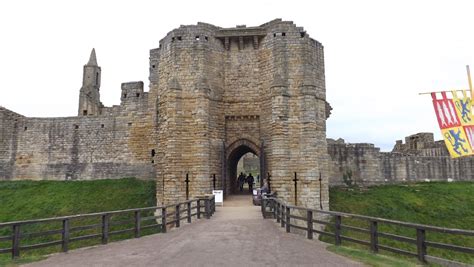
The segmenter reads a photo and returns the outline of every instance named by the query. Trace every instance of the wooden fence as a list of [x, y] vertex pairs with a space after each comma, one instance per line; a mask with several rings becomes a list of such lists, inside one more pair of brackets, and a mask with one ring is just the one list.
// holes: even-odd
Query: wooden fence
[[[162, 233], [166, 233], [168, 226], [180, 227], [181, 221], [185, 220], [191, 224], [193, 216], [199, 219], [203, 216], [208, 219], [215, 213], [215, 201], [214, 196], [202, 197], [170, 205], [131, 209], [76, 215], [41, 219], [0, 223], [0, 230], [7, 228], [11, 228], [11, 234], [6, 236], [0, 236], [0, 241], [6, 242], [11, 241], [11, 246], [5, 248], [0, 246], [0, 253], [11, 253], [12, 258], [19, 258], [21, 251], [36, 249], [53, 246], [61, 246], [61, 250], [66, 253], [69, 249], [69, 244], [77, 241], [89, 239], [100, 239], [102, 244], [108, 244], [110, 236], [125, 233], [133, 233], [134, 238], [140, 238], [142, 230], [152, 228], [159, 229]], [[26, 232], [22, 230], [26, 226], [41, 224], [54, 224], [62, 223], [62, 228], [39, 232]], [[22, 240], [30, 238], [40, 237], [60, 234], [60, 239], [41, 243], [22, 245]], [[84, 225], [77, 225], [78, 221], [85, 218], [100, 218], [100, 223]], [[71, 233], [80, 232], [92, 229], [98, 229], [100, 233], [81, 235], [72, 237]], [[123, 226], [134, 225], [130, 228], [111, 231], [111, 227], [121, 225]], [[132, 215], [131, 218], [124, 220], [113, 220], [124, 214]], [[143, 217], [142, 214], [150, 215], [152, 212], [152, 216]], [[162, 214], [157, 216], [154, 215], [157, 211]], [[74, 227], [70, 226], [75, 222]], [[144, 225], [143, 222], [149, 222]]]
[[[312, 239], [314, 233], [333, 238], [335, 246], [341, 245], [342, 241], [347, 241], [363, 245], [368, 246], [372, 252], [376, 253], [383, 250], [402, 255], [417, 257], [419, 261], [424, 262], [430, 261], [443, 264], [465, 265], [463, 263], [455, 262], [449, 260], [428, 255], [428, 248], [434, 248], [470, 254], [474, 254], [474, 248], [431, 241], [427, 240], [427, 232], [435, 232], [445, 234], [474, 237], [474, 230], [469, 230], [453, 229], [405, 222], [340, 212], [328, 211], [313, 209], [290, 205], [277, 198], [268, 198], [264, 197], [262, 201], [262, 214], [264, 218], [274, 218], [282, 227], [286, 227], [286, 232], [290, 232], [291, 228], [298, 229], [306, 232], [307, 239]], [[416, 238], [398, 235], [391, 233], [381, 232], [379, 228], [381, 224], [395, 225], [409, 228], [416, 232]], [[379, 244], [379, 238], [386, 238], [409, 244], [416, 246], [416, 253], [385, 245]], [[367, 222], [367, 228], [351, 226], [342, 222], [349, 218], [353, 218], [365, 221]], [[367, 234], [368, 240], [362, 240], [347, 236], [342, 234], [342, 230], [351, 231]], [[314, 224], [329, 226], [335, 230], [332, 232], [315, 229]], [[320, 214], [333, 219], [315, 219], [316, 214]], [[297, 223], [298, 220], [303, 223]]]

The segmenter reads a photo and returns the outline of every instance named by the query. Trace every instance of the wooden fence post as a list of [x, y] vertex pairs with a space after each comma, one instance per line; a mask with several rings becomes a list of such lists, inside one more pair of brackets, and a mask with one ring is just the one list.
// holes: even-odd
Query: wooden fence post
[[311, 210], [307, 210], [307, 238], [309, 239], [313, 239], [313, 211]]
[[69, 219], [64, 219], [62, 223], [63, 227], [62, 232], [62, 250], [63, 252], [67, 252], [68, 251], [69, 237], [70, 236], [69, 229], [70, 228]]
[[211, 204], [212, 202], [212, 214], [210, 215], [214, 215], [216, 209], [215, 202], [215, 197], [212, 197]]
[[102, 216], [102, 244], [106, 244], [108, 243], [109, 229], [109, 221], [110, 219], [109, 214], [105, 214], [103, 215]]
[[201, 217], [201, 203], [199, 198], [197, 201], [197, 219], [200, 219]]
[[191, 201], [190, 201], [188, 202], [187, 203], [187, 222], [190, 223], [191, 223], [191, 210], [192, 204], [191, 206]]
[[141, 215], [140, 211], [135, 211], [135, 218], [134, 216], [135, 220], [135, 238], [139, 238], [140, 237], [141, 225]]
[[271, 199], [271, 204], [273, 211], [273, 218], [277, 218], [277, 214], [276, 203], [275, 199]]
[[177, 228], [180, 227], [180, 204], [179, 204], [175, 206], [175, 225]]
[[13, 228], [12, 247], [12, 258], [15, 259], [19, 257], [20, 255], [20, 226], [19, 224], [15, 224], [14, 226], [13, 224]]
[[371, 220], [370, 223], [370, 236], [371, 248], [372, 252], [377, 253], [378, 251], [378, 228], [377, 221]]
[[278, 202], [276, 202], [276, 222], [279, 223], [280, 221], [280, 203]]
[[417, 228], [416, 230], [417, 236], [416, 235], [417, 248], [417, 252], [419, 261], [425, 263], [426, 261], [425, 257], [427, 253], [427, 249], [425, 241], [426, 237], [425, 233], [425, 229], [421, 229]]
[[211, 212], [210, 209], [210, 200], [211, 199], [207, 198], [205, 200], [205, 213], [206, 219], [210, 219], [211, 214], [209, 213]]
[[282, 204], [281, 208], [280, 212], [281, 211], [280, 217], [281, 227], [284, 227], [285, 225], [285, 220], [284, 215], [286, 210], [286, 206], [283, 204]]
[[166, 233], [167, 231], [167, 209], [166, 207], [162, 207], [162, 229], [161, 229], [163, 233]]
[[335, 222], [335, 245], [337, 246], [341, 245], [341, 227], [342, 217], [340, 215], [336, 215]]
[[289, 233], [290, 233], [290, 208], [288, 207], [286, 207], [286, 232]]

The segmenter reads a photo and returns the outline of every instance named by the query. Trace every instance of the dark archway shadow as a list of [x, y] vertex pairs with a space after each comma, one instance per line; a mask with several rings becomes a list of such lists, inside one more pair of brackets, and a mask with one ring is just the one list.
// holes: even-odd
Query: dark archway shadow
[[[241, 192], [239, 190], [237, 180], [238, 175], [237, 170], [237, 166], [240, 159], [247, 153], [251, 153], [259, 157], [260, 151], [259, 147], [249, 140], [245, 139], [240, 139], [231, 144], [226, 151], [229, 151], [227, 158], [227, 174], [226, 176], [228, 188], [227, 187], [228, 192], [232, 195], [238, 195], [242, 194], [251, 195], [251, 192], [248, 191], [248, 189]], [[258, 182], [255, 179], [256, 187], [262, 186], [256, 183]], [[253, 175], [256, 177], [257, 173]], [[259, 183], [262, 182], [260, 178]]]

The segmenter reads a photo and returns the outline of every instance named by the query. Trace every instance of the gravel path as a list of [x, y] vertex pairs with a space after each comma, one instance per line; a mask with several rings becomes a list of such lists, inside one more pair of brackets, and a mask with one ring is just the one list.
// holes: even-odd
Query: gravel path
[[302, 236], [295, 234], [288, 234], [271, 219], [263, 220], [259, 207], [252, 206], [250, 196], [234, 196], [226, 202], [224, 207], [217, 207], [217, 211], [210, 220], [202, 219], [189, 224], [183, 222], [180, 228], [171, 230], [165, 234], [159, 234], [92, 247], [73, 250], [67, 253], [56, 254], [43, 261], [33, 263], [25, 266], [227, 266], [363, 266], [361, 264], [327, 251], [324, 243], [308, 240]]

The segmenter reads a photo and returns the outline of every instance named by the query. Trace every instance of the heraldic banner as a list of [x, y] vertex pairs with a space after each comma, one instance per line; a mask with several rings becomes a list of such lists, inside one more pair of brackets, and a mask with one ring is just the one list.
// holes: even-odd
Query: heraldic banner
[[472, 155], [474, 150], [474, 125], [471, 110], [472, 105], [471, 100], [467, 95], [465, 91], [462, 91], [462, 98], [458, 96], [457, 91], [451, 91], [452, 97], [450, 100], [447, 96], [445, 91], [441, 93], [442, 99], [437, 99], [436, 93], [431, 93], [433, 104], [439, 125], [447, 148], [452, 158], [455, 158]]

